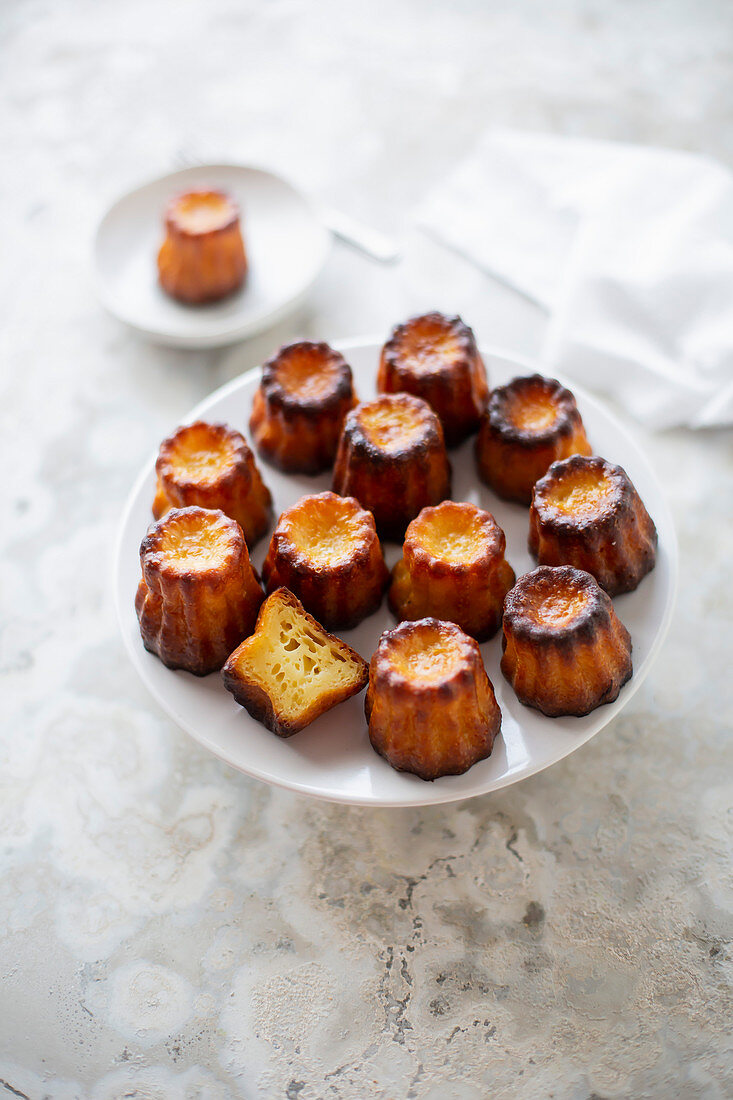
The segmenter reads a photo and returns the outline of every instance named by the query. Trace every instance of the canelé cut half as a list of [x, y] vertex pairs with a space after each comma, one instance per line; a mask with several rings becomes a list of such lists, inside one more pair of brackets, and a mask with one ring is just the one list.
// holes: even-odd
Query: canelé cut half
[[263, 567], [263, 578], [269, 592], [282, 586], [291, 590], [315, 618], [329, 629], [349, 629], [378, 608], [389, 579], [372, 514], [362, 508], [355, 498], [325, 492], [304, 497], [281, 515], [271, 541]]
[[531, 376], [516, 378], [507, 385], [498, 387], [493, 391], [479, 430], [476, 453], [480, 476], [503, 498], [525, 504], [530, 504], [534, 485], [547, 471], [551, 463], [574, 454], [589, 455], [591, 451], [574, 395], [557, 381], [536, 374]]
[[237, 522], [219, 510], [209, 510], [194, 506], [170, 511], [149, 528], [140, 548], [142, 575], [136, 598], [136, 610], [144, 645], [168, 667], [185, 670], [201, 676], [221, 668], [228, 655], [253, 629], [264, 595], [251, 564], [243, 534]]
[[406, 392], [426, 400], [440, 417], [447, 445], [452, 448], [476, 430], [489, 395], [486, 371], [472, 331], [458, 316], [448, 316], [436, 311], [412, 318], [395, 327], [381, 352], [378, 376], [378, 390], [385, 393]]
[[615, 700], [621, 688], [632, 675], [631, 637], [615, 613], [611, 599], [590, 574], [569, 566], [552, 567], [541, 566], [522, 577], [506, 597], [503, 621], [503, 654], [500, 668], [521, 702], [549, 716], [584, 716], [601, 705]]
[[477, 643], [454, 624], [429, 617], [413, 622], [404, 622], [394, 629], [383, 632], [371, 661], [365, 707], [372, 747], [397, 770], [410, 772], [425, 780], [464, 773], [478, 761], [489, 756], [501, 726], [501, 713], [483, 664]]
[[451, 473], [441, 425], [437, 416], [425, 401], [408, 394], [389, 394], [359, 405], [347, 415], [340, 440], [333, 476], [333, 490], [342, 495], [356, 497], [362, 506], [373, 513], [378, 533], [386, 539], [401, 539], [409, 522], [426, 506], [437, 504], [450, 495]]
[[551, 466], [547, 474], [535, 486], [530, 513], [529, 549], [541, 565], [569, 564], [590, 572], [611, 596], [632, 591], [656, 563], [657, 529], [624, 469], [611, 464], [599, 457], [574, 456]]
[[220, 509], [239, 523], [250, 549], [265, 532], [269, 524], [271, 512], [271, 495], [263, 481], [250, 448], [242, 435], [224, 424], [197, 421], [180, 427], [162, 443], [156, 463], [157, 487], [153, 505], [153, 515], [158, 519], [173, 507], [179, 508], [195, 505], [211, 509]]
[[203, 304], [224, 298], [242, 286], [247, 272], [247, 260], [241, 232], [239, 210], [232, 197], [219, 190], [207, 189], [190, 191], [176, 197], [169, 203], [165, 217], [165, 238], [158, 254], [159, 283], [169, 295], [187, 304]]
[[453, 622], [479, 641], [485, 641], [495, 633], [501, 622], [504, 597], [515, 581], [514, 571], [505, 559], [506, 538], [491, 514], [469, 503], [445, 501], [436, 506], [423, 509], [407, 528], [402, 557], [393, 569], [389, 597], [390, 608], [399, 619], [414, 620], [429, 616]]
[[224, 685], [251, 716], [281, 737], [288, 737], [303, 729], [328, 710], [362, 690], [368, 680], [368, 665], [351, 647], [327, 632], [304, 608], [298, 599], [286, 589], [280, 587], [268, 597], [262, 607], [254, 633], [231, 654], [222, 671]]
[[255, 446], [262, 457], [286, 472], [316, 474], [332, 467], [345, 415], [356, 403], [351, 369], [341, 354], [324, 343], [301, 341], [283, 347], [263, 365], [261, 382], [254, 396], [250, 427]]

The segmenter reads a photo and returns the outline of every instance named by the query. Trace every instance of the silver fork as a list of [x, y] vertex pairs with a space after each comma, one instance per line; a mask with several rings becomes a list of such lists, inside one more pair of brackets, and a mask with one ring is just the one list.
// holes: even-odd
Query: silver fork
[[[318, 205], [316, 209], [319, 218], [335, 237], [377, 262], [388, 264], [394, 263], [401, 259], [401, 253], [395, 239], [339, 210], [326, 206]], [[174, 167], [180, 170], [199, 167], [203, 167], [203, 161], [194, 155], [184, 146], [177, 150], [173, 158]]]

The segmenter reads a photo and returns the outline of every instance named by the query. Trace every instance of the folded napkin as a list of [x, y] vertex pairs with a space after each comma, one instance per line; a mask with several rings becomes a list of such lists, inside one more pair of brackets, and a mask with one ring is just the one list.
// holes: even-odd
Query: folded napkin
[[467, 257], [479, 267], [538, 303], [551, 314], [541, 361], [543, 371], [561, 373], [614, 397], [650, 427], [727, 425], [733, 423], [733, 175], [716, 162], [701, 156], [668, 150], [507, 131], [488, 132], [470, 157], [424, 201], [417, 213], [418, 224], [433, 237]]

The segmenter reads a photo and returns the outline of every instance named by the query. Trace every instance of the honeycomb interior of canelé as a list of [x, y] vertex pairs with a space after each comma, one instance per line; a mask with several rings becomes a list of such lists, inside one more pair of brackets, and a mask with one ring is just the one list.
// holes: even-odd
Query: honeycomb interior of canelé
[[207, 424], [195, 424], [180, 431], [170, 452], [170, 460], [176, 472], [180, 477], [200, 482], [213, 482], [232, 465], [234, 456], [235, 446], [230, 436], [213, 430]]
[[375, 446], [387, 452], [396, 452], [412, 445], [421, 439], [424, 429], [424, 421], [419, 411], [410, 404], [387, 400], [378, 400], [361, 407], [359, 411], [359, 420], [363, 431]]
[[231, 555], [233, 534], [231, 524], [223, 517], [214, 513], [202, 515], [199, 511], [193, 514], [184, 511], [170, 514], [163, 522], [164, 526], [161, 548], [169, 561], [174, 561], [181, 571], [202, 571], [224, 565]]
[[308, 620], [303, 612], [278, 598], [276, 594], [269, 598], [255, 633], [241, 646], [236, 662], [237, 673], [245, 680], [254, 680], [277, 704], [278, 712], [296, 717], [321, 697], [354, 684], [362, 677], [362, 666], [356, 662], [344, 645]]
[[536, 384], [526, 384], [512, 391], [506, 403], [505, 414], [510, 423], [520, 430], [538, 433], [554, 425], [558, 416], [558, 409], [554, 395], [543, 386]]
[[446, 363], [460, 357], [462, 353], [461, 343], [453, 328], [433, 317], [424, 317], [408, 324], [400, 339], [400, 348], [401, 358], [413, 369], [419, 372], [430, 373], [444, 367]]
[[426, 685], [435, 684], [453, 676], [459, 669], [464, 659], [464, 652], [459, 642], [452, 632], [443, 631], [434, 626], [419, 625], [410, 631], [406, 631], [391, 639], [389, 647], [390, 663], [394, 671], [414, 683]]
[[433, 558], [452, 564], [459, 564], [473, 561], [481, 555], [486, 541], [486, 530], [479, 513], [473, 509], [463, 508], [450, 502], [413, 521], [410, 537]]
[[235, 212], [230, 199], [224, 194], [214, 191], [199, 191], [186, 193], [177, 199], [171, 212], [177, 224], [189, 234], [202, 234], [222, 228], [231, 222]]
[[350, 558], [364, 538], [365, 530], [363, 517], [355, 508], [342, 498], [321, 499], [311, 497], [291, 510], [289, 515], [288, 532], [292, 541], [305, 555], [314, 566], [336, 565]]
[[530, 617], [539, 624], [554, 628], [561, 628], [571, 624], [583, 611], [589, 602], [589, 596], [584, 590], [573, 585], [567, 585], [561, 588], [544, 586], [536, 592], [528, 610]]
[[611, 501], [614, 491], [614, 484], [601, 469], [592, 466], [566, 469], [556, 483], [551, 485], [548, 500], [559, 512], [581, 518], [604, 511]]
[[341, 373], [339, 362], [330, 355], [325, 355], [314, 348], [301, 348], [297, 347], [284, 353], [278, 363], [276, 372], [278, 381], [286, 392], [295, 395], [302, 401], [322, 399], [331, 393], [339, 381]]

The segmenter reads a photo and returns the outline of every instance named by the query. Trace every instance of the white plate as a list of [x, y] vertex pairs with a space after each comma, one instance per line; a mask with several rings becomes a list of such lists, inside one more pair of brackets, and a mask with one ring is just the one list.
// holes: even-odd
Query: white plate
[[[636, 591], [618, 598], [614, 605], [633, 638], [634, 675], [613, 704], [603, 706], [584, 718], [550, 718], [521, 705], [500, 672], [500, 634], [480, 648], [502, 711], [502, 730], [490, 758], [477, 764], [462, 776], [445, 777], [431, 783], [394, 770], [370, 748], [363, 710], [363, 693], [339, 706], [290, 739], [280, 739], [249, 717], [224, 688], [218, 673], [201, 679], [182, 671], [172, 672], [142, 647], [134, 607], [134, 597], [140, 574], [138, 546], [151, 520], [150, 510], [154, 488], [154, 456], [149, 460], [133, 488], [122, 521], [117, 550], [115, 585], [119, 618], [125, 643], [140, 677], [166, 712], [201, 744], [247, 775], [309, 795], [344, 803], [387, 806], [411, 806], [454, 801], [495, 790], [542, 770], [581, 746], [624, 708], [647, 674], [665, 636], [673, 608], [677, 571], [677, 544], [670, 513], [656, 477], [645, 456], [621, 424], [597, 401], [573, 385], [591, 442], [597, 453], [626, 468], [656, 523], [659, 535], [657, 565]], [[473, 459], [473, 439], [451, 454], [454, 472], [454, 499], [472, 501], [493, 513], [507, 535], [507, 557], [518, 575], [535, 566], [527, 550], [528, 508], [501, 501], [478, 480]], [[205, 399], [188, 417], [225, 421], [246, 434], [253, 394], [259, 379], [258, 369], [240, 376]], [[330, 488], [330, 477], [289, 477], [261, 463], [278, 514], [304, 494]], [[379, 344], [362, 341], [337, 345], [352, 366], [359, 396], [364, 400], [374, 394]], [[381, 609], [343, 637], [368, 660], [383, 629], [396, 625], [384, 602]], [[532, 365], [488, 348], [483, 352], [492, 386], [531, 372]], [[261, 566], [269, 539], [264, 537], [252, 555], [257, 566]], [[389, 566], [399, 557], [399, 546], [384, 545]]]
[[[194, 348], [209, 348], [231, 343], [274, 324], [302, 302], [323, 267], [330, 245], [330, 236], [307, 199], [283, 179], [258, 168], [230, 165], [205, 165], [178, 171], [152, 181], [126, 194], [111, 206], [97, 228], [93, 252], [96, 285], [103, 304], [114, 315], [148, 337], [169, 345]], [[247, 281], [241, 291], [220, 302], [202, 306], [186, 306], [169, 297], [158, 285], [156, 256], [163, 236], [163, 213], [170, 198], [185, 190], [208, 185], [230, 192], [240, 205], [243, 233], [250, 263]]]

